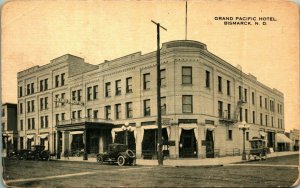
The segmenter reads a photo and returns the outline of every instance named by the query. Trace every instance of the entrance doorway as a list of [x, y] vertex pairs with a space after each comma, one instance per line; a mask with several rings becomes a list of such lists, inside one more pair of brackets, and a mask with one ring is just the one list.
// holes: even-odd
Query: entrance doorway
[[206, 157], [209, 158], [214, 158], [214, 147], [213, 132], [208, 130], [206, 132], [206, 142], [205, 140], [206, 146]]
[[[144, 135], [142, 145], [142, 154], [144, 159], [156, 159], [157, 153], [157, 147], [158, 129], [145, 129], [144, 131]], [[166, 128], [163, 128], [162, 131], [162, 136], [163, 144], [167, 142], [168, 142], [168, 136]]]
[[[136, 149], [136, 145], [135, 140], [134, 133], [135, 132], [131, 131], [126, 132], [128, 133], [128, 148], [131, 150], [135, 151]], [[125, 131], [120, 131], [122, 132], [116, 132], [115, 139], [115, 141], [113, 142], [118, 143], [125, 144], [126, 142], [126, 136]]]
[[274, 148], [275, 146], [275, 133], [273, 132], [268, 132], [268, 139], [267, 137], [268, 142], [267, 146], [270, 148]]
[[197, 143], [195, 137], [194, 131], [193, 129], [189, 130], [185, 130], [183, 129], [181, 133], [180, 139], [179, 150], [179, 156], [182, 158], [192, 158], [197, 157]]

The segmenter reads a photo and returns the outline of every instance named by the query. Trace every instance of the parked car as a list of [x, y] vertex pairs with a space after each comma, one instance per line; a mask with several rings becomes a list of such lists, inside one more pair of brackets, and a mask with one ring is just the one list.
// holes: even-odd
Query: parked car
[[26, 153], [30, 151], [31, 150], [25, 149], [21, 149], [23, 150], [16, 150], [10, 153], [8, 157], [9, 159], [13, 159], [22, 160], [23, 158], [24, 153]]
[[103, 153], [97, 154], [97, 162], [98, 164], [102, 164], [105, 162], [113, 163], [117, 162], [119, 166], [122, 166], [126, 164], [131, 165], [135, 165], [136, 161], [136, 158], [134, 153], [132, 150], [128, 149], [128, 146], [124, 144], [114, 143], [113, 144], [109, 144], [108, 151]]
[[250, 161], [252, 157], [255, 161], [257, 159], [262, 160], [262, 159], [266, 160], [267, 156], [267, 152], [268, 148], [266, 147], [265, 146], [265, 140], [262, 140], [264, 139], [254, 137], [250, 140], [249, 140], [251, 147], [248, 157], [248, 158]]
[[45, 150], [45, 146], [41, 145], [33, 145], [31, 148], [31, 150], [27, 150], [22, 154], [21, 159], [28, 160], [49, 160], [50, 158], [50, 154], [49, 150]]

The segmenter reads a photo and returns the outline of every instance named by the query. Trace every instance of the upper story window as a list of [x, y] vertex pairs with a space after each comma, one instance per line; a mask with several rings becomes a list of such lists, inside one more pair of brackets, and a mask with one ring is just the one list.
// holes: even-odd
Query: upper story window
[[255, 94], [256, 93], [252, 92], [252, 105], [255, 105]]
[[239, 100], [242, 100], [243, 99], [242, 94], [242, 86], [239, 86]]
[[127, 79], [126, 77], [126, 93], [132, 93], [133, 89], [132, 88], [132, 77], [128, 77]]
[[222, 77], [220, 76], [218, 76], [218, 92], [222, 92]]
[[77, 101], [81, 101], [82, 99], [82, 90], [80, 89], [81, 90], [77, 90]]
[[255, 118], [255, 111], [252, 111], [252, 123], [255, 124], [256, 123]]
[[44, 90], [48, 90], [48, 79], [45, 79], [44, 82]]
[[105, 106], [105, 119], [110, 120], [111, 118], [111, 106]]
[[96, 86], [93, 86], [93, 98], [94, 100], [98, 98], [98, 85], [94, 85]]
[[2, 112], [2, 117], [5, 117], [5, 109], [3, 107]]
[[206, 75], [205, 80], [205, 84], [206, 88], [210, 88], [210, 72], [206, 70], [206, 74], [204, 75]]
[[59, 115], [61, 114], [55, 114], [55, 118], [56, 126], [59, 122]]
[[116, 119], [120, 119], [121, 117], [121, 104], [116, 104], [115, 107], [115, 115]]
[[263, 125], [263, 115], [264, 114], [260, 113], [260, 125]]
[[265, 115], [265, 118], [266, 126], [268, 126], [268, 115]]
[[26, 95], [30, 95], [31, 94], [30, 85], [31, 84], [27, 84], [26, 91]]
[[92, 109], [87, 109], [87, 117], [90, 118], [91, 118]]
[[94, 110], [93, 112], [93, 116], [94, 118], [98, 118], [98, 110]]
[[65, 73], [62, 73], [61, 76], [61, 86], [64, 86], [65, 84]]
[[145, 90], [149, 90], [150, 88], [150, 73], [145, 73], [147, 74], [143, 74], [143, 89]]
[[40, 80], [40, 91], [44, 91], [48, 89], [48, 79], [42, 79], [44, 80]]
[[24, 129], [24, 125], [23, 120], [20, 120], [20, 130], [23, 131]]
[[43, 110], [44, 108], [44, 101], [43, 103], [44, 99], [45, 98], [40, 98], [40, 110]]
[[182, 67], [182, 84], [192, 84], [192, 67]]
[[88, 101], [92, 100], [92, 87], [88, 87], [87, 90], [87, 99]]
[[121, 95], [121, 80], [116, 80], [115, 83], [115, 95]]
[[[61, 93], [61, 99], [65, 99], [65, 93]], [[63, 102], [62, 101], [61, 106], [64, 106], [66, 104]]]
[[82, 116], [82, 112], [83, 111], [79, 110], [77, 112], [77, 117], [79, 120]]
[[111, 95], [111, 84], [112, 83], [108, 82], [106, 83], [105, 84], [105, 97], [110, 97]]
[[19, 88], [19, 97], [22, 97], [23, 95], [23, 87], [21, 85]]
[[183, 95], [182, 98], [182, 112], [185, 113], [193, 113], [193, 107], [192, 103], [193, 105], [192, 95]]
[[[87, 90], [87, 99], [88, 101], [97, 99], [98, 97], [98, 85], [96, 85], [92, 87], [88, 87]], [[81, 93], [80, 95], [81, 90], [79, 90], [77, 91], [81, 99]]]
[[240, 122], [244, 121], [243, 120], [243, 111], [241, 107], [239, 110], [239, 115], [240, 113], [239, 117], [240, 115]]
[[55, 87], [59, 87], [59, 75], [56, 75], [55, 78]]
[[35, 93], [34, 92], [34, 83], [31, 83], [31, 94]]
[[218, 101], [218, 115], [219, 117], [223, 117], [223, 102], [222, 101]]
[[231, 91], [230, 87], [231, 83], [228, 79], [227, 81], [227, 95], [230, 96], [231, 95]]
[[40, 80], [40, 91], [43, 91], [44, 89], [44, 83], [43, 85], [44, 81], [45, 80]]
[[55, 97], [55, 107], [58, 107], [59, 106], [59, 102], [57, 101], [59, 97], [59, 94], [56, 94]]
[[268, 109], [268, 102], [266, 97], [265, 100], [265, 109]]
[[133, 117], [133, 113], [132, 110], [133, 112], [132, 106], [132, 102], [127, 102], [126, 105], [126, 118], [132, 118]]
[[28, 95], [35, 93], [34, 92], [34, 83], [30, 83], [32, 84], [27, 84], [26, 93]]
[[245, 120], [248, 124], [248, 109], [245, 109]]
[[262, 96], [260, 96], [260, 107], [262, 107]]
[[231, 119], [231, 104], [227, 104], [227, 118], [230, 119]]
[[72, 111], [72, 119], [76, 119], [76, 111]]
[[23, 114], [23, 103], [20, 103], [19, 105], [20, 111], [19, 109], [20, 114]]
[[164, 86], [162, 87], [166, 86], [166, 69], [162, 69], [161, 71], [160, 69], [160, 86]]
[[244, 101], [247, 102], [247, 93], [248, 95], [247, 89], [244, 89]]
[[72, 100], [76, 101], [76, 95], [77, 91], [72, 91]]
[[34, 112], [35, 110], [35, 104], [33, 99], [31, 102], [31, 111]]
[[166, 115], [166, 97], [161, 97], [161, 115]]
[[151, 110], [150, 103], [150, 99], [146, 99], [148, 100], [144, 100], [144, 116], [151, 116]]

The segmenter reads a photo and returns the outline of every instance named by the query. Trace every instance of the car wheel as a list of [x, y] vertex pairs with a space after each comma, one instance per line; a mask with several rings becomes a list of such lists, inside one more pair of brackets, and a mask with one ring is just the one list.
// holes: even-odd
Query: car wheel
[[102, 163], [103, 165], [103, 157], [102, 156], [98, 156], [97, 159], [97, 163], [101, 165]]
[[125, 157], [121, 155], [117, 158], [117, 162], [119, 166], [123, 166], [125, 163]]
[[128, 149], [127, 151], [126, 149], [126, 153], [130, 158], [134, 158], [135, 156], [134, 152], [133, 151]]

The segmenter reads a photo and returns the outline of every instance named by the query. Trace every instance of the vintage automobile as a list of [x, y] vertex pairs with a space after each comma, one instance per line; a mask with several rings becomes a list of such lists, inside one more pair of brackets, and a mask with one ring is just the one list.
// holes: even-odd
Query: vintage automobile
[[269, 148], [265, 147], [265, 140], [264, 140], [260, 138], [253, 137], [251, 140], [249, 140], [251, 148], [249, 152], [248, 158], [250, 161], [253, 157], [254, 160], [258, 159], [260, 160], [264, 159], [264, 161], [267, 157], [267, 153], [268, 149]]
[[10, 153], [8, 157], [9, 159], [13, 159], [22, 160], [23, 158], [24, 153], [29, 152], [29, 150], [25, 149], [21, 149], [23, 150], [16, 150]]
[[20, 159], [27, 160], [49, 160], [50, 158], [50, 154], [49, 150], [45, 150], [45, 146], [41, 145], [33, 145], [32, 147], [31, 145], [31, 150], [25, 150], [25, 153], [24, 151], [21, 157], [20, 155]]
[[132, 150], [128, 149], [128, 146], [124, 144], [114, 143], [113, 144], [109, 144], [108, 151], [103, 153], [97, 154], [97, 162], [98, 164], [102, 164], [105, 162], [113, 163], [116, 162], [120, 166], [122, 166], [126, 164], [131, 165], [135, 165], [136, 161], [136, 158], [134, 153]]

